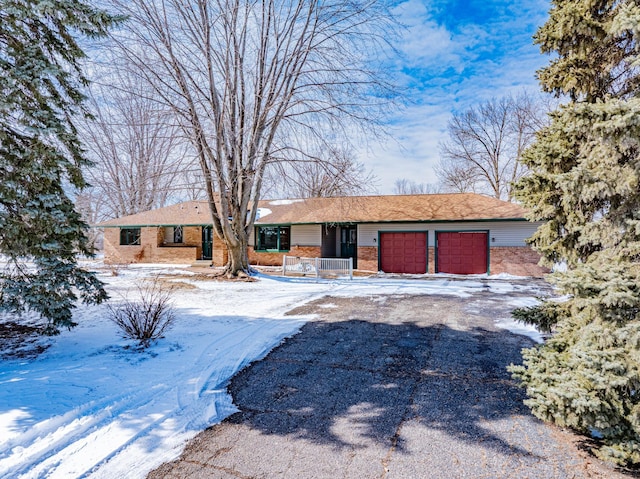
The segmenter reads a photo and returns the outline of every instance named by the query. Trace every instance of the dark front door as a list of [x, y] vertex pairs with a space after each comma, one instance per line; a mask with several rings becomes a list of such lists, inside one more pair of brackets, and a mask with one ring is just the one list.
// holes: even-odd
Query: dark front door
[[322, 258], [337, 258], [337, 226], [333, 225], [328, 225], [326, 224], [322, 226], [321, 252]]
[[202, 226], [202, 259], [207, 260], [212, 259], [212, 251], [213, 239], [212, 226]]
[[353, 268], [355, 269], [357, 266], [357, 228], [354, 224], [354, 226], [345, 226], [341, 227], [341, 251], [340, 258], [346, 258], [350, 257], [353, 258]]

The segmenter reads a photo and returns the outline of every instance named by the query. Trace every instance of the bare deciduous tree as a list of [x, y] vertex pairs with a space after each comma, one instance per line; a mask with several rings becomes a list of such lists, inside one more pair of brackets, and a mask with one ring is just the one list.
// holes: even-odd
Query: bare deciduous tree
[[329, 147], [323, 149], [316, 155], [295, 161], [276, 163], [274, 169], [269, 171], [264, 185], [270, 187], [268, 192], [273, 196], [300, 198], [323, 197], [354, 196], [374, 192], [378, 181], [372, 172], [366, 170], [365, 165], [357, 161], [354, 156], [348, 148]]
[[205, 182], [203, 178], [201, 170], [197, 164], [193, 164], [187, 168], [181, 173], [178, 184], [179, 188], [176, 197], [183, 201], [206, 200], [207, 198], [205, 187]]
[[417, 183], [411, 180], [405, 178], [403, 179], [397, 179], [394, 184], [393, 194], [398, 195], [430, 194], [440, 193], [440, 187], [436, 183], [436, 185], [428, 183]]
[[521, 155], [534, 139], [535, 133], [544, 122], [544, 107], [524, 93], [516, 97], [508, 97], [490, 100], [463, 112], [454, 114], [448, 125], [449, 140], [440, 144], [441, 159], [436, 169], [436, 173], [443, 188], [448, 191], [486, 193], [501, 199], [512, 200], [511, 185], [525, 173], [525, 168], [520, 161]]
[[163, 105], [149, 99], [142, 87], [122, 72], [114, 77], [112, 85], [95, 86], [89, 101], [95, 120], [84, 122], [82, 130], [89, 157], [95, 164], [86, 171], [89, 181], [97, 191], [93, 199], [100, 200], [100, 204], [92, 204], [93, 213], [97, 220], [133, 214], [164, 206], [178, 187], [177, 182], [187, 161], [185, 141], [180, 128], [175, 124], [172, 112]]
[[436, 173], [439, 179], [439, 183], [444, 191], [458, 193], [463, 193], [467, 192], [476, 193], [484, 192], [483, 183], [479, 178], [475, 169], [461, 161], [449, 161], [441, 158], [440, 162], [436, 168]]
[[91, 226], [105, 219], [104, 213], [107, 200], [99, 189], [95, 187], [88, 187], [75, 195], [75, 208], [80, 214], [83, 220], [90, 226], [87, 232], [88, 243], [92, 251], [99, 250], [102, 248], [102, 234], [100, 230]]
[[395, 25], [384, 0], [261, 0], [113, 0], [117, 10], [129, 17], [127, 28], [116, 38], [121, 50], [159, 101], [172, 108], [195, 152], [202, 171], [216, 235], [226, 244], [229, 252], [228, 275], [236, 275], [249, 269], [247, 251], [248, 240], [256, 214], [266, 168], [271, 163], [300, 158], [304, 151], [292, 151], [287, 139], [298, 133], [334, 141], [352, 132], [353, 125], [375, 125], [393, 93], [384, 80], [386, 74], [379, 64], [389, 50], [387, 42]]

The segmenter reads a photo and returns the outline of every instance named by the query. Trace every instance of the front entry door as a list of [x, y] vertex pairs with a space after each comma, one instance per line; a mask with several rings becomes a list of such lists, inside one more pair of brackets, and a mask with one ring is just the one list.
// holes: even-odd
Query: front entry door
[[353, 258], [353, 268], [355, 269], [357, 266], [357, 228], [354, 224], [353, 226], [341, 226], [341, 253], [340, 258], [346, 258], [350, 257]]
[[212, 226], [202, 226], [202, 260], [208, 260], [212, 259], [212, 251], [213, 239]]

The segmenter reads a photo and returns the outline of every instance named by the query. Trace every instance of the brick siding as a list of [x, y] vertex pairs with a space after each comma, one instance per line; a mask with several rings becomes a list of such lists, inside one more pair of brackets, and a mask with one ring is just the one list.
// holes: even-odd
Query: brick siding
[[165, 232], [163, 227], [142, 227], [141, 230], [140, 245], [120, 245], [120, 228], [105, 228], [104, 235], [104, 260], [106, 264], [130, 263], [156, 263], [179, 264], [190, 264], [201, 256], [201, 227], [184, 227], [183, 232], [184, 243], [180, 244], [165, 243]]
[[228, 259], [228, 250], [226, 244], [214, 233], [213, 239], [212, 258], [212, 262], [213, 266], [219, 267], [226, 266]]
[[[546, 268], [537, 265], [541, 255], [538, 254], [529, 247], [493, 247], [490, 252], [490, 274], [495, 274], [506, 273], [517, 276], [526, 276], [541, 277], [550, 271]], [[358, 269], [366, 271], [378, 271], [379, 267], [378, 262], [378, 247], [358, 247]], [[431, 274], [435, 272], [435, 247], [428, 247], [428, 259], [427, 272]]]
[[541, 256], [529, 247], [492, 247], [490, 250], [490, 274], [495, 274], [506, 273], [519, 276], [527, 276], [540, 277], [549, 272], [549, 269], [538, 265]]
[[282, 253], [257, 251], [253, 247], [249, 247], [249, 260], [250, 264], [258, 266], [282, 266], [282, 257], [285, 255], [289, 256], [308, 257], [321, 257], [321, 248], [318, 246], [294, 246], [287, 252], [280, 252]]
[[427, 272], [431, 274], [435, 273], [435, 248], [433, 247], [428, 247], [427, 258], [428, 263], [427, 266]]
[[372, 247], [357, 247], [357, 269], [363, 271], [367, 271], [376, 272], [379, 270], [378, 259], [378, 248], [374, 246]]

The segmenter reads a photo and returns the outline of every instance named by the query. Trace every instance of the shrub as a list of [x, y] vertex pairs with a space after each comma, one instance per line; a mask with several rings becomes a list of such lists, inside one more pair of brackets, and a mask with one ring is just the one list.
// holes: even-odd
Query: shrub
[[117, 305], [108, 304], [110, 319], [119, 327], [124, 338], [131, 339], [138, 341], [140, 347], [145, 348], [149, 346], [151, 342], [163, 337], [164, 332], [174, 324], [175, 317], [172, 305], [172, 289], [164, 287], [157, 277], [138, 286], [139, 299], [135, 300], [126, 299]]

